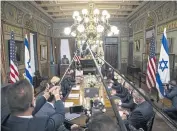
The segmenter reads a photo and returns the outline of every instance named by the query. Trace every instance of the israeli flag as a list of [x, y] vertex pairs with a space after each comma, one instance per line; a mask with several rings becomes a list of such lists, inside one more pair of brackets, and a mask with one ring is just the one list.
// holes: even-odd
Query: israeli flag
[[162, 98], [160, 99], [164, 98], [165, 94], [164, 88], [163, 85], [164, 83], [168, 83], [170, 80], [170, 71], [169, 56], [169, 50], [167, 38], [166, 32], [166, 28], [165, 27], [164, 32], [162, 38], [161, 48], [159, 60], [157, 72], [156, 77], [156, 87], [158, 91], [159, 95], [159, 98]]
[[27, 80], [30, 80], [28, 81], [32, 84], [33, 83], [32, 80], [31, 66], [30, 61], [29, 45], [28, 42], [27, 34], [26, 33], [24, 41], [25, 49], [25, 76]]

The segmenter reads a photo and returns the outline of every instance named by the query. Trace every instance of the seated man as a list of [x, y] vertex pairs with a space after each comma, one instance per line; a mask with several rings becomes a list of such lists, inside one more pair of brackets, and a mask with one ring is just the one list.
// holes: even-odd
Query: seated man
[[[131, 94], [130, 94], [126, 88], [125, 89], [122, 87], [117, 87], [119, 86], [115, 87], [117, 86], [112, 86], [112, 95], [119, 97], [121, 101], [122, 102], [118, 104], [121, 106], [121, 107], [130, 109], [131, 111], [135, 108], [136, 104], [133, 102], [133, 98]], [[123, 90], [125, 91], [122, 91]]]
[[[142, 129], [145, 131], [147, 130], [146, 127], [147, 129], [146, 125], [149, 120], [150, 120], [154, 113], [153, 110], [152, 106], [149, 102], [145, 101], [144, 97], [143, 97], [136, 91], [134, 91], [133, 94], [134, 101], [137, 105], [137, 106], [129, 115], [126, 121], [125, 119], [124, 122], [127, 128], [129, 127], [129, 124], [133, 126], [137, 129], [143, 128]], [[145, 94], [144, 90], [140, 89], [138, 90], [145, 95]]]
[[125, 102], [120, 104], [121, 107], [130, 109], [130, 111], [133, 111], [135, 109], [136, 105], [136, 103], [134, 103], [132, 95], [128, 93], [127, 98], [126, 97], [127, 101]]
[[89, 120], [87, 124], [88, 130], [86, 131], [119, 131], [119, 129], [115, 122], [108, 116], [104, 114], [100, 113], [98, 114], [96, 114], [92, 116]]
[[72, 78], [68, 76], [64, 78], [61, 83], [61, 89], [63, 97], [65, 98], [71, 90], [72, 88], [75, 84], [75, 80]]
[[62, 62], [62, 64], [69, 64], [69, 59], [65, 56], [67, 55], [63, 55]]
[[170, 117], [175, 120], [177, 120], [177, 88], [176, 81], [171, 81], [169, 84], [169, 89], [166, 88], [165, 91], [166, 97], [172, 101], [172, 106], [169, 108], [163, 109], [164, 112]]
[[115, 96], [119, 97], [121, 99], [122, 103], [126, 103], [127, 102], [128, 92], [129, 94], [128, 89], [124, 88], [122, 85], [114, 86], [113, 84], [112, 89], [115, 90], [116, 90], [116, 92]]
[[[61, 87], [56, 87], [56, 86], [50, 89], [45, 91], [43, 96], [39, 97], [41, 98], [36, 101], [36, 105], [35, 107], [34, 89], [30, 83], [26, 80], [22, 80], [10, 86], [8, 89], [6, 97], [10, 111], [10, 116], [4, 122], [1, 126], [3, 131], [9, 131], [7, 130], [14, 131], [56, 131], [64, 121], [64, 114], [65, 116], [64, 106], [61, 100], [60, 101], [59, 88]], [[33, 117], [40, 109], [44, 104], [49, 97], [49, 92], [53, 93], [56, 99], [55, 107], [56, 109], [55, 113], [50, 116], [46, 117]]]

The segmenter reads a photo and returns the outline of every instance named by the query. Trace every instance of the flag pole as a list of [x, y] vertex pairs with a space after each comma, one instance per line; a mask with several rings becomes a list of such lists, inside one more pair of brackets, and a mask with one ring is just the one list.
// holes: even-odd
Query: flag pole
[[[73, 56], [72, 60], [69, 65], [61, 79], [59, 83], [60, 86], [61, 84], [61, 83], [69, 69], [73, 62], [75, 57], [77, 54], [77, 49], [74, 54], [74, 58]], [[85, 43], [89, 40], [87, 39]]]
[[65, 76], [68, 71], [74, 60], [75, 55], [76, 57], [76, 51], [74, 54], [74, 58], [73, 56], [72, 60], [69, 65], [61, 79], [59, 83], [59, 85], [60, 85]]

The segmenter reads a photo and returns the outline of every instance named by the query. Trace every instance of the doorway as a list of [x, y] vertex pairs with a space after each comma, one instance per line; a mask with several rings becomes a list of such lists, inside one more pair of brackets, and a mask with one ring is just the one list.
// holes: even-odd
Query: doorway
[[[119, 60], [118, 55], [118, 38], [108, 38], [110, 37], [106, 38], [105, 44], [104, 46], [105, 60], [112, 66], [116, 69], [118, 69], [118, 63], [119, 65], [118, 60]], [[107, 69], [110, 67], [106, 66], [106, 70]]]

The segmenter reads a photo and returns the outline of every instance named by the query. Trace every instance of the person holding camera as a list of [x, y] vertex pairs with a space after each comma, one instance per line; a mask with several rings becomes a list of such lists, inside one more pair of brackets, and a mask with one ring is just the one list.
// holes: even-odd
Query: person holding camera
[[176, 81], [172, 80], [174, 81], [169, 82], [169, 86], [168, 89], [166, 85], [165, 90], [165, 96], [172, 101], [172, 106], [170, 108], [166, 108], [162, 110], [170, 117], [175, 120], [177, 120], [177, 88]]
[[[61, 125], [63, 125], [65, 114], [63, 102], [60, 99], [60, 94], [59, 96], [60, 88], [61, 87], [55, 86], [49, 89], [47, 88], [45, 91], [43, 96], [36, 100], [36, 104], [35, 105], [34, 89], [30, 83], [26, 80], [24, 79], [10, 86], [8, 89], [6, 99], [7, 97], [7, 102], [10, 110], [10, 114], [6, 119], [1, 125], [2, 131], [50, 131], [54, 131], [58, 130]], [[39, 117], [35, 117], [35, 115], [41, 108], [46, 102], [50, 96], [49, 92], [50, 93], [52, 93], [55, 97], [56, 103], [55, 101], [54, 107], [55, 105], [55, 113], [52, 114], [48, 116]]]

